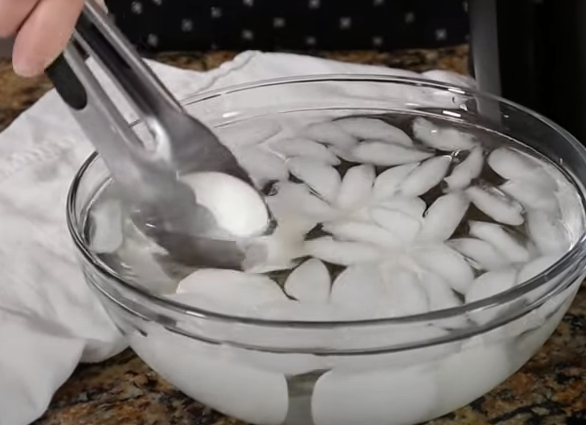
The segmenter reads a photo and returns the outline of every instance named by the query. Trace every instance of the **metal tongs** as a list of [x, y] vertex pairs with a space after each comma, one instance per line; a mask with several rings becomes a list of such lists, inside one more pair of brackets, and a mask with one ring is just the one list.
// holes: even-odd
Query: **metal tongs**
[[[229, 268], [239, 268], [243, 260], [243, 253], [236, 242], [227, 238], [214, 239], [206, 236], [218, 224], [209, 210], [198, 204], [193, 189], [179, 179], [183, 175], [196, 172], [222, 172], [254, 187], [250, 177], [240, 166], [232, 154], [206, 126], [188, 114], [143, 61], [135, 50], [94, 1], [86, 1], [72, 39], [62, 55], [47, 69], [47, 74], [109, 169], [119, 192], [126, 204], [130, 206], [132, 220], [139, 229], [168, 251], [173, 260], [186, 265]], [[151, 134], [154, 144], [150, 146], [136, 134], [85, 63], [83, 51], [93, 57], [107, 73], [134, 109]], [[267, 214], [267, 229], [270, 220]]]

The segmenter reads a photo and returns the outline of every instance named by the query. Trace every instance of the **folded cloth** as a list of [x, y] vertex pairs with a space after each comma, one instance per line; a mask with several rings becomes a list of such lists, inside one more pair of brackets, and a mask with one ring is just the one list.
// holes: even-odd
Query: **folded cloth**
[[[126, 346], [123, 338], [86, 285], [82, 274], [77, 266], [65, 222], [65, 201], [69, 185], [76, 171], [93, 149], [55, 92], [51, 91], [17, 119], [0, 136], [0, 327], [0, 425], [25, 425], [40, 417], [47, 408], [54, 393], [68, 378], [80, 362], [100, 362], [120, 352]], [[423, 77], [463, 85], [474, 84], [471, 80], [446, 71], [433, 71], [421, 74], [395, 69], [345, 63], [288, 54], [245, 52], [214, 70], [206, 73], [181, 70], [155, 63], [149, 64], [178, 98], [206, 90], [262, 79], [308, 74], [339, 73], [360, 73]], [[134, 118], [133, 113], [98, 68], [90, 61], [92, 67], [106, 88], [129, 120]]]

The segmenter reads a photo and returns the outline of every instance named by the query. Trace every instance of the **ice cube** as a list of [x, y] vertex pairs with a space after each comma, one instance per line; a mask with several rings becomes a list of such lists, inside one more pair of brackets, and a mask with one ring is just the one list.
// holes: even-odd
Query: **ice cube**
[[492, 187], [488, 188], [481, 188], [477, 186], [467, 188], [466, 193], [474, 205], [481, 211], [498, 222], [505, 224], [516, 226], [521, 225], [524, 221], [522, 214], [523, 208], [519, 203], [509, 198], [497, 189]]
[[346, 314], [355, 319], [366, 319], [375, 317], [382, 303], [387, 300], [385, 291], [378, 268], [367, 265], [355, 265], [347, 268], [335, 279], [332, 286], [330, 299], [333, 305], [342, 309]]
[[440, 275], [428, 272], [423, 272], [420, 276], [419, 280], [420, 284], [426, 291], [429, 302], [430, 311], [437, 311], [461, 306], [462, 303], [450, 286]]
[[509, 148], [502, 147], [494, 150], [488, 157], [487, 161], [489, 165], [494, 171], [505, 179], [514, 180], [522, 180], [553, 191], [556, 189], [557, 185], [554, 179], [550, 177], [540, 164], [525, 154]]
[[112, 199], [104, 199], [100, 202], [97, 202], [90, 210], [91, 235], [90, 240], [90, 246], [93, 251], [98, 254], [111, 253], [115, 252], [123, 244], [123, 226], [122, 205], [118, 200]]
[[421, 231], [418, 236], [418, 240], [425, 241], [444, 242], [452, 235], [462, 220], [469, 206], [469, 200], [460, 192], [455, 192], [440, 197], [432, 204], [425, 215]]
[[262, 121], [257, 119], [217, 128], [214, 131], [222, 143], [231, 148], [238, 148], [255, 145], [259, 144], [267, 140], [281, 131], [281, 127], [279, 123], [273, 120], [267, 121]]
[[299, 218], [304, 215], [311, 220], [320, 221], [325, 221], [333, 218], [336, 212], [330, 205], [311, 193], [305, 184], [301, 184], [289, 182], [280, 182], [275, 185], [277, 193], [266, 198], [267, 203], [278, 222], [292, 217]]
[[247, 171], [257, 186], [260, 187], [271, 181], [287, 180], [289, 175], [289, 171], [284, 161], [275, 155], [263, 149], [255, 147], [248, 147], [240, 149], [234, 151], [236, 157], [241, 166]]
[[427, 313], [429, 310], [429, 301], [427, 291], [422, 287], [416, 274], [409, 270], [394, 267], [388, 268], [383, 267], [383, 272], [382, 274], [384, 285], [388, 294], [389, 304], [389, 316], [406, 316]]
[[352, 155], [352, 148], [348, 149], [344, 149], [336, 146], [330, 146], [329, 145], [328, 150], [341, 159], [351, 163], [356, 163], [360, 162], [357, 158]]
[[402, 212], [409, 215], [414, 218], [421, 219], [427, 207], [424, 201], [418, 197], [412, 198], [398, 196], [376, 203], [376, 207], [385, 208], [391, 210], [401, 211]]
[[379, 175], [375, 181], [372, 196], [375, 201], [379, 201], [387, 199], [396, 194], [405, 178], [420, 164], [418, 163], [414, 163], [412, 164], [407, 164], [390, 168]]
[[336, 205], [340, 208], [345, 209], [353, 208], [362, 204], [369, 200], [375, 179], [375, 171], [373, 166], [369, 165], [359, 165], [351, 168], [347, 171], [342, 181], [336, 201]]
[[481, 268], [487, 270], [496, 270], [510, 266], [510, 262], [489, 243], [479, 239], [469, 238], [461, 238], [459, 239], [454, 239], [447, 242], [448, 244], [459, 252], [473, 261]]
[[371, 216], [373, 221], [399, 238], [406, 243], [413, 241], [415, 239], [421, 228], [421, 221], [418, 219], [399, 210], [391, 210], [384, 208], [373, 208], [371, 211]]
[[443, 244], [439, 245], [422, 247], [415, 249], [412, 253], [413, 257], [421, 267], [442, 277], [450, 286], [454, 290], [462, 294], [464, 294], [474, 278], [473, 270], [463, 257], [457, 252]]
[[500, 190], [515, 199], [527, 209], [536, 209], [554, 213], [558, 211], [559, 205], [555, 193], [546, 187], [526, 181], [518, 180], [510, 180], [499, 187]]
[[314, 259], [309, 259], [294, 270], [287, 279], [284, 286], [285, 291], [289, 296], [294, 298], [303, 303], [325, 303], [329, 301], [331, 285], [331, 281], [329, 273], [325, 265], [320, 260]]
[[478, 221], [470, 221], [469, 223], [470, 235], [483, 240], [491, 244], [503, 255], [514, 263], [523, 263], [529, 261], [530, 257], [529, 251], [509, 233], [501, 226], [497, 224]]
[[408, 147], [413, 147], [413, 142], [407, 134], [401, 130], [387, 123], [380, 119], [376, 118], [357, 117], [355, 118], [346, 118], [334, 121], [341, 128], [348, 133], [360, 140], [377, 140], [402, 145]]
[[269, 148], [272, 150], [288, 157], [292, 157], [296, 156], [312, 158], [323, 162], [329, 165], [339, 165], [341, 160], [325, 146], [312, 140], [303, 138], [291, 138], [289, 139], [283, 139], [274, 141], [269, 143]]
[[506, 269], [496, 270], [484, 273], [474, 280], [465, 295], [465, 303], [471, 303], [480, 300], [485, 299], [510, 289], [514, 287], [517, 281], [517, 270], [510, 268]]
[[445, 176], [451, 163], [451, 158], [447, 156], [440, 156], [428, 160], [422, 163], [405, 178], [401, 185], [400, 193], [405, 196], [419, 196], [425, 193], [440, 183]]
[[469, 134], [454, 128], [437, 126], [428, 120], [423, 118], [416, 118], [413, 122], [413, 132], [414, 138], [419, 140], [431, 147], [443, 151], [450, 151], [466, 150], [474, 148], [477, 144], [473, 136]]
[[338, 147], [344, 149], [351, 149], [358, 141], [356, 138], [349, 134], [340, 127], [332, 122], [323, 122], [310, 125], [302, 131], [302, 135], [308, 138], [321, 143]]
[[331, 237], [326, 236], [304, 242], [306, 255], [312, 256], [333, 264], [344, 265], [350, 265], [369, 262], [375, 262], [380, 260], [382, 254], [381, 250], [371, 244], [357, 242], [337, 241]]
[[292, 158], [287, 161], [290, 170], [293, 175], [304, 182], [321, 197], [328, 202], [334, 202], [338, 194], [341, 181], [340, 175], [336, 169], [330, 166], [324, 164], [316, 160], [305, 158]]
[[314, 223], [305, 227], [305, 223], [301, 223], [291, 220], [282, 220], [278, 224], [273, 233], [261, 237], [255, 238], [242, 244], [245, 255], [242, 266], [244, 270], [249, 273], [267, 273], [272, 271], [292, 269], [298, 263], [297, 259], [303, 255], [304, 239], [306, 232], [316, 224]]
[[545, 271], [555, 264], [561, 257], [561, 255], [557, 255], [548, 255], [537, 258], [523, 266], [518, 275], [517, 283], [521, 284], [535, 277], [541, 273]]
[[399, 236], [380, 227], [374, 224], [350, 220], [338, 220], [323, 224], [323, 230], [332, 234], [337, 240], [366, 243], [385, 248], [398, 248], [403, 245], [403, 241]]
[[378, 166], [392, 166], [418, 162], [433, 156], [432, 152], [426, 152], [398, 145], [390, 144], [384, 142], [372, 141], [365, 141], [360, 143], [350, 152], [350, 156], [361, 162], [372, 164]]
[[529, 234], [535, 244], [542, 254], [554, 254], [563, 253], [569, 249], [570, 243], [566, 230], [561, 221], [544, 211], [536, 210], [529, 210], [527, 213], [527, 221]]
[[476, 147], [470, 151], [470, 153], [464, 161], [456, 166], [451, 174], [444, 179], [451, 191], [464, 189], [469, 186], [472, 180], [478, 177], [481, 173], [484, 162], [484, 158], [483, 149], [480, 147]]

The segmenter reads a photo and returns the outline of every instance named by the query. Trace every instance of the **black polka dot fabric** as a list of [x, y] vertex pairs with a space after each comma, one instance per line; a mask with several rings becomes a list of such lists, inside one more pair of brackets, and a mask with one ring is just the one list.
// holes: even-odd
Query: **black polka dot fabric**
[[108, 7], [117, 24], [133, 42], [143, 50], [154, 52], [222, 49], [227, 50], [259, 49], [264, 50], [343, 50], [366, 49], [392, 50], [403, 48], [433, 48], [464, 43], [468, 36], [467, 2], [462, 0], [108, 0]]

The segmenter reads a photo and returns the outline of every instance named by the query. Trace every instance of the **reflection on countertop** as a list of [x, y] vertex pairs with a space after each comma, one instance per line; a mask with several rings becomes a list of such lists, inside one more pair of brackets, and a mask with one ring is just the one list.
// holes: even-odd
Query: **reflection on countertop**
[[[584, 288], [554, 335], [527, 365], [488, 395], [457, 411], [428, 425], [538, 424], [543, 425], [586, 424], [586, 295]], [[81, 366], [56, 395], [47, 413], [35, 425], [90, 425], [155, 424], [244, 425], [240, 422], [223, 416], [184, 396], [160, 378], [129, 350], [102, 364]], [[389, 53], [365, 52], [321, 52], [320, 56], [352, 62], [382, 65], [420, 71], [438, 68], [466, 72], [467, 62], [467, 47], [436, 50], [417, 50]], [[6, 127], [15, 117], [32, 104], [52, 86], [44, 79], [22, 80], [12, 74], [9, 63], [0, 61], [0, 129]], [[231, 52], [168, 54], [154, 58], [168, 64], [201, 71], [215, 68], [236, 54]]]

